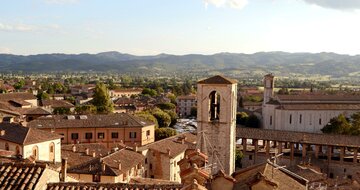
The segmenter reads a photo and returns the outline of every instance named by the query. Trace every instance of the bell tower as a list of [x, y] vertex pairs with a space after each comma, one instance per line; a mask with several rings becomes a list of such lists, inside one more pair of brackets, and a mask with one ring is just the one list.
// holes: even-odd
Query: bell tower
[[264, 84], [264, 92], [263, 105], [265, 105], [273, 96], [274, 81], [274, 77], [271, 73], [266, 75], [265, 74], [263, 82]]
[[220, 170], [224, 170], [226, 174], [233, 174], [235, 167], [236, 131], [236, 118], [237, 96], [237, 81], [218, 75], [199, 81], [197, 85], [197, 121], [198, 125], [197, 132], [198, 140], [197, 145], [200, 151], [208, 155], [209, 159], [209, 166], [213, 175]]

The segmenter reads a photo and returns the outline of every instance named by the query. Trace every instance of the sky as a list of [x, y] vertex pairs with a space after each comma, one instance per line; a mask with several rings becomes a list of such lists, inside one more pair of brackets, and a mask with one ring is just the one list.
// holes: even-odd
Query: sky
[[0, 53], [6, 53], [26, 55], [48, 53], [96, 53], [108, 51], [115, 51], [139, 55], [153, 55], [163, 53], [182, 55], [187, 54], [211, 54], [223, 52], [240, 53], [253, 53], [263, 51], [309, 52], [332, 52], [351, 55], [360, 54], [360, 0], [0, 0]]

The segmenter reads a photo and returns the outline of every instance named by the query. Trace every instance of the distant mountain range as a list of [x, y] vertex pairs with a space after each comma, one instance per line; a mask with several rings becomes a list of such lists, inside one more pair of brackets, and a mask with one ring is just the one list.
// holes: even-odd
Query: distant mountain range
[[138, 56], [116, 52], [104, 52], [96, 54], [44, 54], [24, 56], [20, 55], [0, 54], [0, 72], [12, 71], [35, 72], [57, 72], [61, 71], [65, 72], [74, 71], [99, 71], [103, 72], [112, 71], [122, 73], [160, 73], [158, 74], [179, 72], [186, 73], [195, 73], [218, 72], [234, 74], [241, 73], [262, 73], [271, 72], [281, 74], [323, 75], [329, 75], [335, 77], [345, 77], [347, 76], [356, 77], [360, 76], [360, 55], [353, 56], [331, 53], [297, 53], [275, 52], [261, 52], [252, 54], [232, 53], [221, 53], [210, 55], [193, 54], [183, 55], [177, 55], [161, 54], [153, 56]]

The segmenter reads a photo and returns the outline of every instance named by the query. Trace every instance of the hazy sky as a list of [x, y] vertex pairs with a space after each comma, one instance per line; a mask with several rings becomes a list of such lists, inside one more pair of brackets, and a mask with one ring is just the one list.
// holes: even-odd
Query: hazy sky
[[0, 0], [0, 52], [18, 54], [58, 53], [96, 53], [106, 51], [115, 51], [140, 55], [145, 55], [162, 53], [179, 54], [197, 53], [210, 54], [221, 52], [250, 53], [261, 51], [318, 52], [332, 52], [348, 54], [360, 54], [360, 0]]

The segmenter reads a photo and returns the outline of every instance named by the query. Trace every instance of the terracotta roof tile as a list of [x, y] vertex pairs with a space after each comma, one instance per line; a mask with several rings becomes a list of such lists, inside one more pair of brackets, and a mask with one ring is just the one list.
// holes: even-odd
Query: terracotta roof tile
[[[124, 149], [119, 150], [108, 155], [101, 156], [94, 158], [89, 158], [83, 159], [79, 165], [72, 165], [67, 172], [72, 173], [93, 174], [98, 173], [102, 173], [102, 175], [113, 176], [117, 176], [130, 170], [143, 162], [145, 158], [142, 154], [124, 148]], [[106, 167], [105, 171], [102, 171], [102, 163], [104, 163]], [[121, 164], [121, 168], [119, 168], [119, 164]]]
[[237, 135], [236, 134], [237, 138], [259, 139], [262, 140], [275, 140], [283, 142], [305, 143], [315, 145], [328, 145], [339, 146], [356, 147], [360, 147], [360, 138], [356, 136], [343, 135], [323, 134], [301, 132], [287, 131], [276, 130], [262, 129], [249, 128], [237, 127], [236, 131]]
[[42, 100], [42, 106], [56, 108], [70, 108], [75, 107], [74, 105], [69, 102], [65, 100]]
[[46, 164], [24, 164], [4, 163], [0, 163], [0, 187], [3, 189], [23, 190], [27, 189], [31, 190], [35, 188], [41, 176], [46, 168]]
[[236, 84], [237, 82], [236, 80], [230, 79], [223, 76], [217, 75], [203, 80], [198, 81], [198, 84]]
[[56, 139], [60, 139], [62, 137], [59, 135], [55, 134], [45, 131], [32, 128], [30, 128], [24, 127], [19, 124], [13, 123], [1, 123], [0, 126], [0, 130], [4, 130], [5, 134], [2, 136], [0, 136], [0, 139], [3, 140], [13, 142], [17, 144], [24, 145], [37, 143]]
[[0, 101], [7, 101], [16, 99], [27, 100], [33, 100], [37, 98], [32, 94], [30, 93], [6, 93], [4, 94], [0, 94]]
[[103, 127], [113, 128], [136, 127], [143, 127], [153, 125], [151, 122], [127, 113], [118, 113], [116, 114], [110, 114], [104, 115], [100, 114], [94, 115], [71, 115], [73, 116], [56, 115], [38, 118], [28, 123], [27, 127], [44, 128], [79, 128], [94, 127], [98, 127], [105, 128]]
[[104, 189], [111, 190], [163, 190], [179, 190], [183, 187], [182, 186], [181, 184], [146, 184], [126, 183], [49, 183], [46, 190], [53, 190], [66, 189], [87, 190], [91, 189], [92, 190], [106, 190]]
[[196, 135], [194, 135], [190, 133], [183, 133], [185, 134], [180, 134], [175, 136], [160, 140], [150, 144], [143, 147], [141, 148], [148, 148], [157, 151], [161, 153], [166, 154], [170, 153], [170, 157], [174, 157], [185, 151], [185, 150], [190, 146], [185, 143], [183, 145], [181, 139], [185, 137], [185, 142], [192, 144], [196, 143], [196, 139], [197, 139]]

